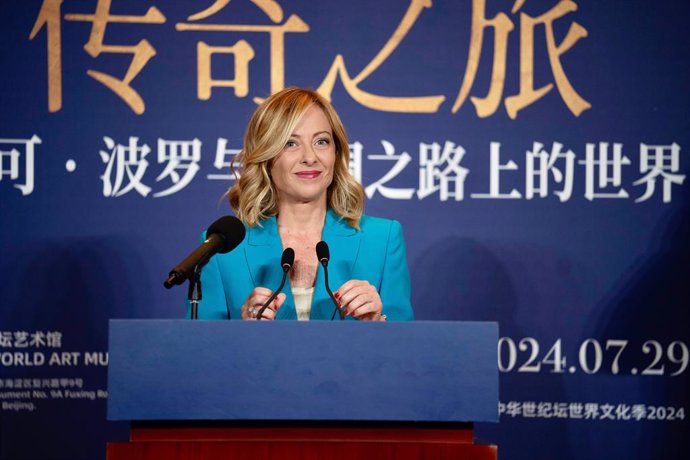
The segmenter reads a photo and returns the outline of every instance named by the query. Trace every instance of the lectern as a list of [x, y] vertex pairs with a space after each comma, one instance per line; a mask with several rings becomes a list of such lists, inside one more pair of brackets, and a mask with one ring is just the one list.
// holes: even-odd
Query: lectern
[[318, 459], [421, 458], [496, 459], [497, 446], [474, 444], [472, 423], [498, 420], [497, 324], [481, 322], [355, 322], [128, 320], [111, 320], [109, 332], [108, 419], [131, 421], [130, 441], [108, 443], [108, 460], [165, 459]]

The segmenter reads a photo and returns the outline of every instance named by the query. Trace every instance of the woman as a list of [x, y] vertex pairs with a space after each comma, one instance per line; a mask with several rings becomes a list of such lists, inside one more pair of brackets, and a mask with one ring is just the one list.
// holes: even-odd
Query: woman
[[316, 258], [315, 245], [323, 239], [330, 247], [329, 283], [338, 302], [349, 318], [372, 321], [413, 319], [410, 297], [410, 282], [401, 227], [398, 222], [362, 215], [364, 190], [349, 173], [349, 151], [347, 137], [339, 117], [329, 102], [317, 93], [306, 89], [288, 88], [271, 96], [260, 105], [252, 116], [245, 135], [243, 150], [236, 159], [242, 164], [241, 176], [229, 191], [230, 203], [238, 218], [246, 224], [247, 234], [243, 242], [231, 252], [213, 257], [202, 271], [203, 296], [199, 306], [199, 319], [255, 319], [258, 312], [280, 283], [282, 274], [280, 259], [284, 249], [289, 247], [295, 250], [295, 261], [285, 288], [263, 312], [262, 319], [332, 319], [334, 306], [325, 289], [323, 269]]

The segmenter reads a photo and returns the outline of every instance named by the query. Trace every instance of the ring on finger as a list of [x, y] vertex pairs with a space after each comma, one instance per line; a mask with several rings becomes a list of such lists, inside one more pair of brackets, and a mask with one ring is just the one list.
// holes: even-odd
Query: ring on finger
[[257, 316], [258, 310], [254, 307], [253, 306], [248, 308], [248, 312], [250, 317], [252, 318], [256, 318]]

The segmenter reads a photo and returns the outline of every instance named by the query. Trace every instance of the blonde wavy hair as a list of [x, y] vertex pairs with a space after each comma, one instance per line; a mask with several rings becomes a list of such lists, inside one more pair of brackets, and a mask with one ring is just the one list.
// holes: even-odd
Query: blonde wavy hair
[[[346, 133], [340, 118], [329, 101], [315, 91], [294, 87], [290, 87], [274, 94], [264, 101], [252, 115], [245, 134], [243, 149], [233, 162], [231, 170], [238, 178], [228, 192], [230, 204], [239, 219], [251, 227], [258, 225], [261, 221], [277, 214], [278, 206], [278, 195], [269, 173], [273, 161], [284, 148], [300, 120], [314, 103], [322, 109], [332, 129], [336, 153], [332, 183], [327, 190], [327, 202], [329, 207], [352, 227], [358, 229], [364, 203], [364, 192], [362, 187], [349, 172], [349, 147]], [[235, 161], [241, 165], [239, 169], [235, 168]]]

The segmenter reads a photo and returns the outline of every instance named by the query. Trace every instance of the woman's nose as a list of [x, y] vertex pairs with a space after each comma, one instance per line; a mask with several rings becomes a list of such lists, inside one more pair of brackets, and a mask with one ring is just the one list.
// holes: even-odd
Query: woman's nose
[[301, 162], [304, 164], [312, 164], [317, 163], [318, 159], [311, 145], [308, 145], [303, 149], [302, 154]]

